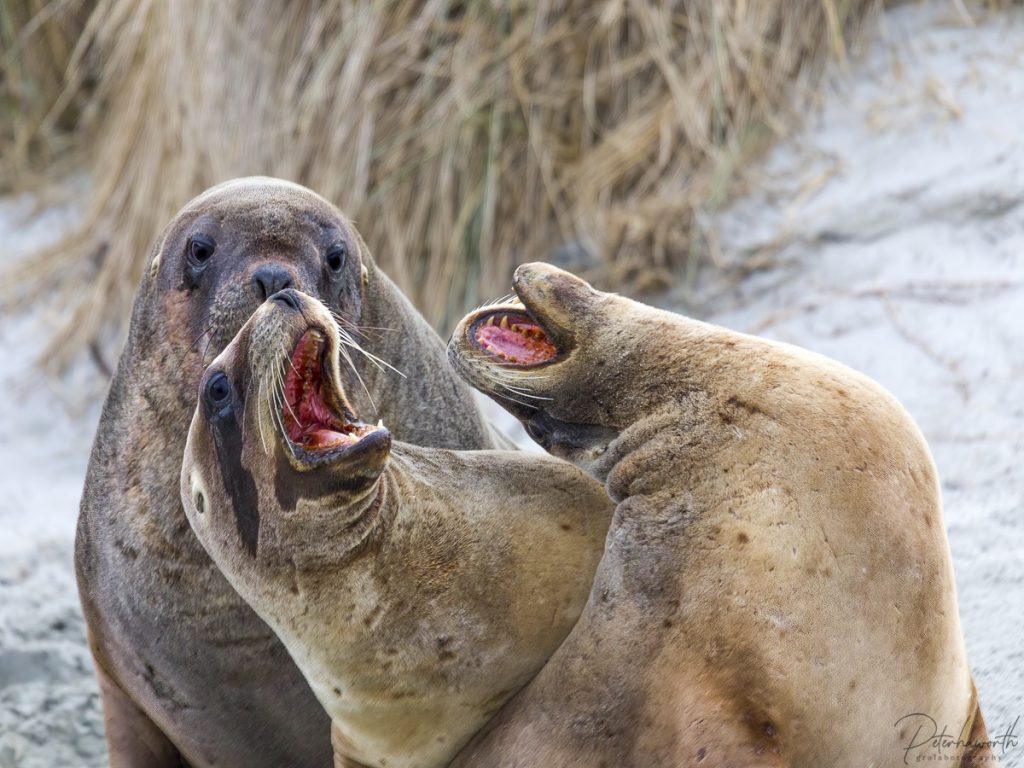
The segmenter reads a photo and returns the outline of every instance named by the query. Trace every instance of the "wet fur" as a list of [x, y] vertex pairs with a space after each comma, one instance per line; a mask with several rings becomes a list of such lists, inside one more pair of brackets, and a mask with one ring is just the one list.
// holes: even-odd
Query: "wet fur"
[[[257, 265], [272, 263], [290, 268], [298, 286], [317, 296], [327, 291], [319, 272], [318, 234], [328, 225], [351, 241], [350, 261], [343, 280], [324, 297], [352, 330], [364, 329], [360, 341], [370, 351], [405, 371], [406, 379], [357, 359], [361, 377], [397, 437], [418, 444], [479, 449], [501, 444], [481, 418], [466, 387], [445, 366], [443, 343], [373, 262], [354, 229], [335, 208], [304, 188], [272, 179], [242, 179], [216, 187], [185, 207], [160, 237], [136, 298], [129, 336], [103, 410], [88, 469], [76, 539], [76, 570], [91, 646], [99, 672], [112, 766], [177, 766], [183, 758], [194, 766], [304, 766], [330, 763], [329, 720], [274, 634], [233, 590], [195, 539], [181, 506], [178, 487], [181, 459], [201, 373], [258, 305], [248, 281]], [[192, 286], [182, 277], [185, 239], [195, 226], [220, 233], [214, 262], [218, 279]], [[368, 414], [374, 412], [360, 390], [353, 395]]]
[[529, 409], [506, 401], [494, 383], [494, 364], [466, 340], [471, 315], [455, 330], [449, 357], [466, 378], [537, 429], [554, 422], [560, 433], [581, 435], [573, 425], [600, 429], [603, 437], [583, 446], [541, 435], [541, 443], [602, 479], [616, 507], [606, 550], [580, 621], [547, 665], [462, 753], [453, 766], [797, 766], [809, 768], [902, 765], [908, 733], [893, 726], [906, 713], [925, 712], [956, 732], [977, 710], [960, 628], [953, 575], [935, 469], [924, 440], [905, 410], [876, 383], [836, 362], [792, 346], [750, 337], [594, 290], [580, 279], [546, 265], [528, 265], [516, 271], [516, 293], [565, 351], [561, 359], [535, 368], [500, 372], [534, 398]]

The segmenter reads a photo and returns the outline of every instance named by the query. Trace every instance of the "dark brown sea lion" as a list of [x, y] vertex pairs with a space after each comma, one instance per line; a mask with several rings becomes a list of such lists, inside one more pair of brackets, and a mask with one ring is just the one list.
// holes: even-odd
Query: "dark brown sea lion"
[[329, 720], [275, 635], [231, 588], [193, 535], [180, 503], [179, 482], [181, 459], [201, 373], [266, 297], [291, 285], [319, 298], [337, 314], [340, 323], [367, 351], [401, 369], [405, 379], [354, 352], [354, 369], [342, 371], [359, 410], [385, 419], [396, 438], [423, 445], [458, 448], [494, 447], [495, 438], [475, 407], [469, 389], [447, 369], [442, 342], [385, 275], [378, 270], [354, 228], [334, 207], [303, 186], [257, 177], [227, 182], [204, 193], [181, 210], [159, 239], [136, 298], [129, 336], [103, 410], [86, 478], [76, 544], [78, 582], [100, 683], [112, 766], [221, 766], [233, 768], [330, 765]]
[[290, 288], [260, 308], [205, 373], [181, 471], [181, 499], [197, 537], [238, 592], [278, 634], [333, 720], [337, 763], [394, 768], [429, 768], [446, 765], [462, 745], [540, 668], [574, 625], [589, 593], [613, 507], [601, 485], [570, 464], [547, 456], [505, 451], [455, 451], [393, 442], [386, 426], [362, 423], [354, 414], [339, 380], [339, 334], [328, 311], [318, 301]]
[[834, 361], [801, 349], [729, 331], [598, 291], [568, 273], [538, 263], [519, 268], [513, 285], [520, 301], [479, 310], [463, 320], [449, 345], [450, 358], [467, 379], [515, 414], [546, 450], [574, 461], [602, 481], [617, 507], [588, 604], [574, 630], [545, 667], [453, 763], [459, 766], [797, 766], [809, 768], [904, 765], [904, 758], [970, 764], [992, 755], [988, 747], [925, 743], [907, 753], [924, 715], [976, 745], [987, 739], [965, 654], [935, 466], [917, 426], [895, 399], [872, 380]]

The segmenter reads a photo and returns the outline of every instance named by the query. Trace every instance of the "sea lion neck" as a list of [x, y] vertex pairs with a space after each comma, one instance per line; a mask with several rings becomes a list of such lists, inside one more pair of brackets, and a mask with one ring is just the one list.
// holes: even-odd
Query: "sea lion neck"
[[363, 356], [355, 354], [354, 360], [373, 400], [372, 405], [359, 384], [349, 388], [358, 411], [383, 420], [391, 429], [396, 440], [424, 446], [468, 450], [495, 447], [493, 435], [477, 409], [470, 389], [454, 372], [448, 364], [445, 344], [389, 278], [373, 264], [369, 264], [359, 326], [366, 329], [359, 341], [366, 350], [399, 370], [401, 375], [385, 366], [375, 366]]
[[274, 521], [267, 521], [274, 529], [272, 546], [278, 549], [279, 559], [294, 571], [295, 586], [306, 591], [314, 588], [313, 583], [352, 567], [356, 561], [366, 557], [372, 558], [382, 539], [394, 523], [397, 507], [393, 478], [387, 468], [366, 493], [345, 503], [324, 505], [323, 511], [300, 510], [298, 514], [283, 515]]

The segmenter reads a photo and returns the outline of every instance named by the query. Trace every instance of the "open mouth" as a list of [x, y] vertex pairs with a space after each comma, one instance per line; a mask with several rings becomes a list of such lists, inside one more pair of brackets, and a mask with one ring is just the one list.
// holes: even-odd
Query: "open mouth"
[[521, 367], [528, 367], [550, 362], [558, 357], [558, 349], [541, 326], [525, 311], [506, 309], [497, 309], [480, 316], [470, 327], [469, 336], [481, 351], [505, 365]]
[[285, 435], [292, 444], [316, 455], [336, 452], [357, 444], [366, 436], [384, 428], [379, 426], [367, 425], [352, 414], [330, 383], [331, 377], [328, 359], [328, 346], [325, 334], [316, 328], [310, 328], [301, 337], [293, 350], [286, 373], [281, 417]]

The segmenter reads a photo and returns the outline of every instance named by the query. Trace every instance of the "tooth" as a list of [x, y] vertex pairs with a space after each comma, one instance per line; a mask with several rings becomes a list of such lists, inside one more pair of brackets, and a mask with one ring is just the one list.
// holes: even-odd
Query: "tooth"
[[505, 330], [509, 329], [509, 323], [507, 315], [503, 315], [500, 322], [500, 327]]
[[490, 315], [484, 325], [487, 326], [492, 326], [494, 323], [494, 315]]
[[383, 424], [382, 419], [379, 419], [377, 425], [377, 427], [383, 427]]

